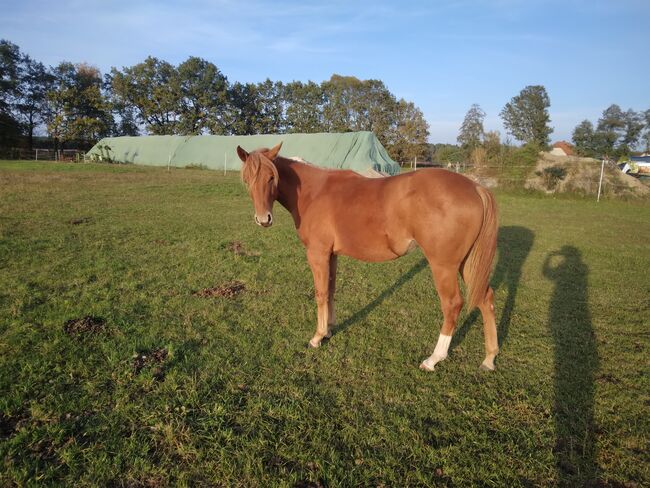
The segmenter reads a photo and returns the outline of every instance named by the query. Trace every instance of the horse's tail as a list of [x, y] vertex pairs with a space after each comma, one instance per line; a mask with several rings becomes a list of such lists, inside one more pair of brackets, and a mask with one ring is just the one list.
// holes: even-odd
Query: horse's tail
[[494, 257], [496, 252], [497, 242], [498, 222], [496, 202], [491, 192], [478, 184], [476, 188], [481, 199], [483, 207], [483, 221], [479, 233], [466, 258], [463, 269], [463, 277], [466, 283], [469, 309], [474, 309], [484, 300], [487, 290]]

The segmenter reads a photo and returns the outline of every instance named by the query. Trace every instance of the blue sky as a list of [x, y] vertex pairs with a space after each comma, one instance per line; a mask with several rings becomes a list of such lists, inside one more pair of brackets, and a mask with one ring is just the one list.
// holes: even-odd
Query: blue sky
[[111, 67], [131, 66], [152, 55], [176, 64], [194, 54], [215, 63], [231, 81], [258, 82], [268, 77], [280, 81], [328, 79], [333, 73], [382, 80], [395, 95], [413, 101], [423, 112], [430, 125], [431, 142], [455, 142], [459, 126], [471, 103], [479, 103], [486, 113], [485, 130], [499, 130], [505, 135], [498, 114], [506, 102], [528, 84], [544, 84], [551, 99], [552, 140], [569, 139], [574, 126], [586, 117], [595, 122], [604, 108], [615, 102], [625, 109], [645, 110], [650, 108], [650, 0], [575, 1], [495, 0], [472, 1], [456, 0], [430, 1], [330, 1], [191, 0], [187, 1], [0, 0], [0, 36], [19, 45], [22, 51], [51, 66], [63, 61], [90, 62], [106, 73]]

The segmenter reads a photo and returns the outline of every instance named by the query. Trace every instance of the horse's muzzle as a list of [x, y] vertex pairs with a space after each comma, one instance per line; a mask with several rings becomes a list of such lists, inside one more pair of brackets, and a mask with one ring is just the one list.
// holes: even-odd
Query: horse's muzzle
[[273, 218], [271, 213], [267, 213], [267, 216], [260, 219], [256, 214], [255, 217], [255, 222], [259, 225], [263, 227], [269, 227], [271, 226], [273, 222]]

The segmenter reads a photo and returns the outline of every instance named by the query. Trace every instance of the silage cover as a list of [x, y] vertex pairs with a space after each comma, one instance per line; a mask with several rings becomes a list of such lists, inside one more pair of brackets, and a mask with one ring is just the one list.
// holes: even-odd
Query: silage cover
[[[242, 164], [236, 153], [236, 147], [240, 145], [249, 152], [262, 147], [270, 148], [282, 141], [283, 145], [280, 154], [285, 157], [298, 157], [316, 165], [329, 168], [348, 169], [363, 173], [371, 169], [392, 175], [399, 172], [399, 165], [391, 159], [373, 132], [351, 132], [346, 133], [289, 134], [275, 135], [225, 136], [204, 135], [196, 136], [163, 136], [111, 137], [102, 139], [88, 153], [89, 157], [105, 158], [108, 153], [111, 159], [116, 162], [158, 166], [185, 167], [189, 165], [202, 165], [211, 169], [239, 170]], [[106, 146], [110, 147], [110, 152], [106, 150]]]

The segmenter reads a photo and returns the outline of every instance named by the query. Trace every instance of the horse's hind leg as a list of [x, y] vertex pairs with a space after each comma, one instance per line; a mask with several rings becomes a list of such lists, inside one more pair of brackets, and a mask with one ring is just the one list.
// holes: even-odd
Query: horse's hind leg
[[496, 325], [494, 307], [494, 293], [492, 288], [488, 287], [484, 300], [479, 305], [483, 320], [486, 356], [480, 367], [483, 370], [495, 370], [494, 360], [499, 351]]
[[459, 315], [463, 305], [463, 301], [458, 282], [458, 266], [447, 266], [443, 267], [435, 266], [430, 263], [437, 291], [440, 299], [444, 320], [437, 344], [432, 355], [421, 363], [420, 369], [429, 371], [433, 371], [436, 364], [446, 358], [453, 333], [455, 329]]
[[337, 255], [331, 254], [329, 262], [329, 276], [328, 299], [328, 331], [326, 335], [327, 338], [331, 337], [332, 330], [336, 322], [335, 305], [335, 296], [337, 263]]

